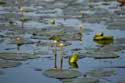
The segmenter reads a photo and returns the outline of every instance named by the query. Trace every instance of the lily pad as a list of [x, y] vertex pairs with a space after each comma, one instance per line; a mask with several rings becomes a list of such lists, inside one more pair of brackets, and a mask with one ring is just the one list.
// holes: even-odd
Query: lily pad
[[66, 79], [73, 78], [80, 76], [81, 74], [79, 71], [73, 70], [59, 69], [49, 69], [45, 71], [44, 71], [43, 75], [54, 78], [62, 79]]
[[31, 59], [39, 58], [39, 56], [37, 56], [30, 54], [26, 53], [22, 53], [8, 52], [0, 52], [0, 59], [9, 60], [15, 60], [15, 61], [19, 60], [19, 61]]
[[124, 22], [112, 22], [114, 23], [109, 23], [107, 29], [116, 29], [121, 30], [125, 30], [125, 26]]
[[42, 55], [51, 55], [50, 56], [54, 54], [52, 52], [48, 52], [48, 50], [44, 50], [46, 51], [42, 50], [40, 51], [36, 51], [35, 50], [34, 55], [41, 55], [43, 56], [41, 57], [46, 57]]
[[83, 56], [84, 57], [88, 57], [98, 59], [107, 59], [114, 58], [118, 58], [119, 56], [113, 53], [108, 51], [109, 52], [103, 52], [99, 51], [101, 52], [98, 52], [94, 51], [96, 52], [92, 51], [94, 52], [90, 51], [92, 52], [80, 53], [79, 52], [79, 56], [82, 57]]
[[109, 45], [105, 46], [99, 49], [99, 50], [103, 52], [107, 52], [116, 51], [125, 50], [125, 46], [121, 45]]
[[22, 64], [20, 63], [22, 62], [10, 62], [6, 61], [8, 62], [4, 61], [0, 61], [0, 68], [5, 68], [16, 67]]
[[46, 40], [50, 38], [43, 36], [42, 36], [31, 36], [31, 39], [39, 39]]
[[29, 21], [29, 19], [25, 17], [21, 17], [19, 20], [24, 23], [28, 21]]
[[64, 78], [63, 83], [98, 83], [99, 81], [99, 79], [91, 78], [79, 78], [75, 79], [65, 79]]
[[108, 75], [108, 77], [116, 74], [115, 71], [111, 70], [91, 70], [93, 71], [86, 72], [86, 74], [94, 77], [107, 77]]
[[78, 33], [71, 33], [73, 34], [68, 34], [56, 35], [57, 36], [54, 35], [49, 38], [49, 39], [56, 40], [80, 40], [80, 34]]
[[[28, 39], [22, 38], [21, 43], [24, 44], [34, 44], [34, 42], [32, 40]], [[11, 41], [10, 39], [10, 44], [16, 44], [16, 38], [14, 39], [13, 37]]]

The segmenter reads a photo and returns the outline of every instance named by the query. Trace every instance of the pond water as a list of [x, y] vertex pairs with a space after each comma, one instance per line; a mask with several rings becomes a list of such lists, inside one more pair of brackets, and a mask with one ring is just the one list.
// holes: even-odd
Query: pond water
[[[0, 83], [44, 83], [42, 82], [51, 83], [85, 83], [85, 81], [80, 82], [79, 80], [75, 81], [64, 81], [61, 79], [52, 78], [43, 74], [46, 70], [54, 68], [54, 58], [53, 35], [59, 35], [59, 41], [64, 43], [63, 52], [63, 69], [70, 70], [72, 69], [81, 72], [81, 76], [71, 79], [76, 79], [85, 77], [96, 78], [99, 82], [86, 82], [89, 83], [125, 83], [125, 42], [125, 23], [124, 25], [125, 19], [125, 7], [120, 8], [119, 3], [114, 0], [76, 0], [29, 0], [21, 0], [23, 1], [15, 0], [0, 0]], [[113, 36], [113, 42], [107, 45], [100, 44], [93, 41], [94, 34], [101, 32], [106, 36]], [[79, 57], [77, 62], [78, 68], [72, 68], [68, 62], [68, 58], [74, 53], [78, 53]], [[57, 65], [60, 66], [60, 48], [61, 47], [57, 46]], [[18, 35], [21, 39], [21, 46], [18, 47], [20, 48], [18, 51], [17, 46], [18, 42], [15, 40]], [[79, 33], [81, 32], [79, 26], [81, 23], [83, 26], [82, 36], [79, 40]], [[23, 21], [20, 20], [21, 17], [26, 17], [26, 20], [22, 26]], [[19, 10], [19, 6], [24, 8], [23, 13]], [[54, 20], [55, 24], [49, 22]], [[112, 71], [108, 73], [110, 75], [107, 75], [107, 71]], [[104, 43], [109, 40], [103, 40]], [[17, 61], [21, 64], [16, 64]], [[102, 71], [101, 74], [99, 71]], [[98, 72], [94, 72], [97, 70]], [[101, 42], [102, 44], [102, 39]]]

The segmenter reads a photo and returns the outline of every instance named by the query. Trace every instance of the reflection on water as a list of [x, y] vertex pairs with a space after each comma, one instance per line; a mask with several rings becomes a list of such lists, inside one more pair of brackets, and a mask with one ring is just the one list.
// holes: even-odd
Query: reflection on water
[[114, 42], [112, 41], [114, 40], [97, 40], [99, 41], [94, 40], [93, 41], [102, 46], [108, 45]]
[[74, 62], [70, 63], [69, 61], [70, 68], [78, 68], [78, 66], [77, 62]]

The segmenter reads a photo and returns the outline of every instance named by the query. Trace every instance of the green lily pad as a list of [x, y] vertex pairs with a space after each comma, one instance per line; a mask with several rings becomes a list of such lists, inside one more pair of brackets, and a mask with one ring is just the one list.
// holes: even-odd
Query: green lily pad
[[[32, 40], [23, 38], [22, 37], [21, 44], [34, 44], [34, 42]], [[12, 41], [11, 39], [9, 43], [12, 44], [16, 44], [16, 38], [12, 38]]]
[[54, 78], [63, 79], [67, 79], [77, 77], [81, 75], [81, 73], [79, 71], [73, 70], [59, 69], [47, 69], [49, 70], [45, 70], [43, 74], [43, 75]]
[[16, 67], [22, 64], [20, 63], [22, 62], [10, 62], [6, 61], [8, 62], [4, 61], [0, 61], [0, 68], [5, 68]]
[[111, 22], [113, 23], [109, 23], [107, 29], [116, 29], [121, 30], [125, 30], [125, 26], [124, 22]]
[[103, 52], [99, 51], [97, 52], [95, 51], [91, 52], [93, 51], [88, 52], [90, 51], [86, 52], [88, 51], [85, 52], [81, 53], [83, 52], [79, 53], [79, 57], [83, 57], [81, 56], [86, 57], [88, 57], [98, 59], [105, 59], [116, 58], [120, 57], [118, 55], [108, 51], [109, 52]]
[[26, 53], [22, 53], [8, 52], [0, 52], [0, 59], [9, 60], [15, 60], [15, 61], [19, 60], [19, 61], [31, 59], [39, 58], [39, 56], [37, 56], [30, 54]]
[[21, 17], [19, 20], [24, 23], [30, 20], [31, 19], [29, 19], [25, 17]]
[[105, 53], [106, 52], [97, 52], [95, 53], [93, 54], [95, 55], [90, 55], [91, 57], [94, 56], [94, 58], [99, 59], [112, 58], [118, 58], [119, 56], [113, 53], [109, 52]]
[[34, 55], [41, 55], [43, 56], [41, 57], [46, 57], [42, 55], [51, 55], [50, 56], [54, 54], [52, 52], [48, 52], [47, 48], [46, 50], [43, 50], [39, 51], [39, 50], [34, 52]]
[[125, 50], [125, 46], [121, 45], [108, 45], [106, 46], [105, 46], [99, 49], [100, 51], [105, 52], [118, 51]]
[[98, 83], [99, 81], [99, 79], [91, 78], [78, 78], [76, 79], [66, 79], [62, 80], [63, 82], [64, 83]]
[[6, 13], [2, 16], [6, 17], [4, 18], [9, 20], [9, 18], [15, 18], [15, 14], [13, 13]]
[[31, 39], [39, 39], [46, 40], [50, 38], [43, 36], [42, 36], [31, 36]]
[[60, 35], [53, 35], [48, 39], [53, 40], [58, 40], [56, 41], [60, 40]]
[[78, 33], [73, 33], [71, 34], [66, 34], [54, 35], [49, 38], [49, 39], [54, 40], [80, 40], [80, 34]]
[[116, 74], [115, 71], [111, 70], [91, 70], [93, 71], [86, 72], [86, 74], [94, 77], [108, 77]]

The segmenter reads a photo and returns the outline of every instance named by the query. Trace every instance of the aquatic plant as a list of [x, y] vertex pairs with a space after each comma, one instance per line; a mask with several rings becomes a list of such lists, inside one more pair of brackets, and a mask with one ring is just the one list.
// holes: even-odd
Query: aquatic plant
[[111, 76], [116, 74], [114, 70], [104, 70], [100, 69], [102, 70], [98, 69], [96, 70], [92, 70], [88, 72], [86, 72], [86, 74], [92, 76], [101, 78], [102, 77], [106, 77]]
[[24, 15], [25, 9], [22, 7], [21, 6], [19, 10], [21, 14], [21, 17], [19, 19], [21, 22], [21, 27], [24, 32], [24, 23], [28, 21], [28, 20]]
[[77, 62], [69, 62], [70, 68], [78, 68], [78, 66]]
[[113, 40], [113, 36], [104, 36], [103, 33], [97, 33], [97, 35], [96, 33], [93, 39], [93, 40], [98, 41], [103, 40], [107, 41], [105, 40]]
[[[20, 51], [20, 46], [23, 44], [22, 39], [20, 36], [17, 36], [16, 39], [17, 51], [17, 56], [19, 54], [18, 51]], [[22, 54], [23, 54], [23, 53], [22, 52]]]
[[57, 59], [57, 45], [58, 41], [56, 40], [53, 41], [54, 49], [54, 68], [57, 68], [57, 63], [56, 65], [57, 61], [56, 63]]
[[81, 72], [80, 72], [76, 70], [63, 69], [59, 70], [61, 69], [47, 69], [49, 70], [45, 70], [43, 73], [44, 76], [45, 74], [45, 76], [59, 79], [67, 79], [74, 78], [80, 76], [81, 76]]
[[80, 31], [81, 36], [83, 32], [83, 25], [81, 24], [79, 25]]
[[83, 17], [84, 17], [84, 12], [82, 11], [80, 11], [80, 16]]
[[22, 7], [19, 9], [21, 13], [21, 15], [24, 15], [24, 8]]
[[74, 53], [69, 57], [68, 62], [71, 63], [76, 63], [78, 59], [78, 57], [79, 55], [75, 53]]
[[102, 46], [107, 45], [113, 43], [113, 42], [112, 38], [111, 40], [99, 40], [97, 41], [95, 40], [93, 41], [100, 45], [104, 45]]
[[[7, 68], [16, 67], [22, 64], [20, 63], [22, 62], [17, 62], [5, 61], [0, 61], [0, 68]], [[1, 72], [0, 72], [1, 75], [3, 73]]]
[[81, 23], [79, 26], [80, 30], [79, 35], [80, 33], [80, 44], [84, 43], [83, 42], [82, 38], [83, 32], [83, 25]]
[[39, 58], [39, 56], [37, 56], [36, 55], [34, 56], [33, 54], [29, 54], [29, 53], [23, 53], [23, 56], [22, 53], [18, 53], [18, 55], [22, 55], [22, 56], [17, 56], [17, 53], [16, 52], [0, 52], [0, 58], [4, 60], [12, 60], [12, 61], [24, 61], [24, 60], [28, 60], [28, 59], [35, 59], [35, 58]]
[[64, 43], [61, 42], [59, 45], [60, 47], [60, 69], [62, 69], [63, 63], [63, 51]]
[[95, 37], [99, 37], [105, 35], [101, 32], [98, 33], [97, 34], [96, 32]]
[[55, 40], [59, 41], [60, 39], [60, 35], [56, 34], [57, 35], [52, 35], [49, 39]]
[[17, 36], [16, 39], [17, 50], [20, 50], [20, 46], [22, 45], [22, 38], [19, 36]]
[[55, 24], [55, 20], [50, 20], [50, 24], [54, 25]]
[[90, 77], [81, 77], [83, 78], [70, 79], [65, 79], [61, 80], [64, 82], [62, 83], [98, 83], [99, 81], [99, 79]]
[[21, 27], [23, 31], [24, 28], [24, 24], [25, 20], [24, 15], [24, 8], [22, 7], [19, 9], [21, 13], [20, 22], [21, 20]]

